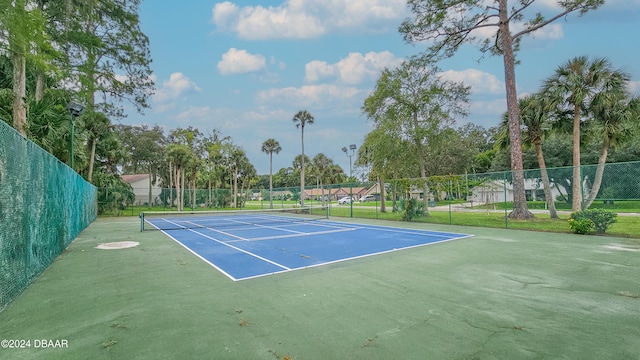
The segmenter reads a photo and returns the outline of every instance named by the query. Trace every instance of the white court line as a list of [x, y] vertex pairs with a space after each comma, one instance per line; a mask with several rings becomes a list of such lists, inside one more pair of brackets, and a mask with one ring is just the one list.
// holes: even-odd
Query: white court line
[[[214, 264], [205, 259], [200, 255], [171, 236], [163, 230], [161, 231], [192, 253], [221, 272], [233, 281], [240, 281], [258, 278], [276, 274], [317, 267], [373, 256], [425, 246], [473, 237], [473, 235], [456, 233], [446, 233], [440, 236], [439, 231], [432, 232], [419, 229], [409, 229], [386, 226], [365, 226], [357, 227], [353, 224], [331, 221], [332, 224], [345, 225], [343, 229], [328, 232], [334, 232], [349, 231], [358, 229], [379, 230], [395, 233], [405, 233], [415, 235], [425, 235], [435, 237], [443, 237], [446, 239], [386, 250], [352, 257], [339, 259], [296, 268], [290, 268], [239, 248], [217, 239], [208, 236], [192, 229], [186, 229], [200, 235], [224, 245], [274, 265], [284, 270], [273, 272], [260, 274], [252, 276], [240, 278], [235, 278]], [[336, 228], [336, 225], [323, 224], [323, 226]], [[282, 236], [287, 237], [301, 236], [298, 234]], [[318, 233], [309, 233], [310, 236]], [[459, 235], [451, 237], [447, 235]], [[253, 239], [243, 239], [251, 241]], [[173, 223], [167, 219], [166, 221]]]
[[240, 280], [232, 276], [221, 268], [216, 265], [205, 258], [194, 250], [184, 244], [171, 235], [169, 234], [164, 230], [158, 228], [161, 232], [177, 243], [191, 253], [203, 261], [216, 269], [233, 281], [237, 281]]
[[[449, 233], [442, 231], [435, 231], [416, 229], [409, 229], [396, 227], [386, 226], [369, 226], [363, 225], [359, 227], [360, 229], [377, 230], [390, 232], [395, 233], [403, 233], [417, 235], [439, 237], [444, 238], [448, 238], [447, 234], [448, 235], [464, 235], [465, 237], [472, 236], [468, 234]], [[340, 224], [348, 225], [350, 223], [334, 222]]]
[[[322, 224], [321, 226], [336, 229], [334, 230], [312, 232], [304, 232], [282, 228], [287, 226], [302, 225], [309, 225], [303, 222], [299, 222], [295, 224], [287, 223], [280, 226], [270, 226], [258, 224], [231, 219], [225, 219], [225, 220], [237, 223], [249, 225], [253, 226], [255, 228], [247, 228], [229, 229], [232, 230], [253, 230], [256, 228], [264, 228], [294, 233], [289, 235], [276, 235], [254, 238], [246, 238], [238, 236], [213, 228], [206, 227], [207, 229], [245, 241], [255, 241], [275, 239], [296, 237], [299, 236], [309, 236], [313, 235], [334, 233], [357, 230], [360, 227], [342, 227], [326, 225]], [[232, 240], [228, 243], [237, 242]], [[315, 223], [310, 225], [315, 227]]]
[[221, 244], [229, 247], [246, 254], [254, 257], [281, 268], [287, 270], [291, 270], [291, 268], [285, 266], [268, 259], [265, 258], [253, 253], [247, 251], [243, 249], [239, 248], [227, 243], [209, 236], [205, 234], [199, 232], [193, 229], [186, 229], [188, 230], [209, 239]]
[[[288, 270], [284, 270], [279, 272], [261, 274], [237, 279], [236, 281], [240, 281], [264, 277], [271, 275], [300, 270], [318, 267], [347, 261], [369, 257], [389, 253], [436, 244], [457, 240], [473, 237], [473, 235], [461, 234], [463, 236], [445, 239], [433, 242], [418, 244], [410, 246], [400, 248], [396, 248], [373, 253], [356, 256], [347, 258], [343, 258], [335, 260], [311, 265], [302, 267], [294, 268]], [[368, 229], [374, 229], [373, 227]]]
[[[182, 227], [186, 230], [193, 232], [206, 238], [214, 241], [220, 244], [224, 245], [233, 249], [254, 257], [276, 266], [282, 268], [286, 270], [292, 270], [287, 267], [253, 253], [249, 252], [245, 250], [232, 245], [207, 235], [193, 229], [186, 228]], [[169, 222], [175, 225], [182, 226], [174, 222], [167, 220]], [[245, 240], [247, 239], [242, 239]]]
[[273, 226], [268, 226], [259, 224], [255, 224], [250, 222], [237, 221], [239, 220], [226, 219], [229, 221], [237, 223], [249, 225], [254, 226], [258, 228], [263, 228], [274, 229], [293, 233], [300, 234], [305, 234], [302, 232], [293, 230], [285, 229], [279, 227]]
[[[322, 231], [294, 234], [283, 235], [265, 236], [267, 237], [249, 238], [243, 240], [250, 241], [258, 241], [276, 239], [296, 237], [310, 236], [324, 234], [336, 233], [356, 230], [359, 228], [344, 228], [340, 229]], [[230, 243], [235, 241], [231, 240]]]
[[250, 240], [230, 233], [224, 232], [224, 231], [209, 227], [200, 225], [200, 224], [189, 222], [187, 223], [193, 223], [191, 224], [197, 225], [201, 228], [205, 228], [212, 231], [235, 238], [239, 240], [246, 241]]

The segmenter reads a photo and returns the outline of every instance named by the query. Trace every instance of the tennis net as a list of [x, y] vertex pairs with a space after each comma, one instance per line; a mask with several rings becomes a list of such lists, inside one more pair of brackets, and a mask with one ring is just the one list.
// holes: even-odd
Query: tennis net
[[328, 219], [328, 209], [326, 206], [306, 207], [250, 210], [190, 211], [157, 211], [141, 212], [140, 217], [140, 230], [169, 230], [207, 228], [213, 229], [235, 227], [235, 228], [276, 225], [283, 225], [291, 223]]

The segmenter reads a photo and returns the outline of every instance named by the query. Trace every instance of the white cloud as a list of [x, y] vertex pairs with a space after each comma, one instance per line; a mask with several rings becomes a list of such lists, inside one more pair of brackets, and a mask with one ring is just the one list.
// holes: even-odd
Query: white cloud
[[216, 4], [212, 11], [212, 21], [219, 30], [237, 32], [240, 38], [245, 39], [257, 40], [277, 38], [295, 38], [299, 39], [319, 37], [335, 29], [357, 29], [361, 31], [379, 31], [382, 23], [392, 27], [397, 26], [398, 22], [407, 15], [405, 0], [336, 0], [328, 1], [306, 0], [288, 0], [278, 6], [245, 6], [241, 8], [228, 1]]
[[341, 82], [352, 85], [359, 84], [367, 80], [376, 79], [384, 68], [394, 68], [402, 63], [403, 59], [395, 57], [391, 52], [385, 51], [381, 52], [370, 52], [364, 55], [360, 53], [351, 53], [345, 58], [334, 64], [329, 64], [322, 61], [312, 61], [305, 66], [306, 73], [305, 78], [307, 82], [315, 82], [325, 78], [338, 76]]
[[461, 121], [461, 124], [468, 122], [471, 122], [475, 124], [480, 125], [486, 128], [499, 125], [503, 116], [507, 109], [506, 103], [506, 99], [502, 98], [485, 101], [471, 101], [469, 109], [469, 116]]
[[242, 119], [247, 119], [247, 123], [257, 122], [258, 123], [268, 123], [275, 122], [277, 123], [282, 121], [282, 119], [293, 118], [291, 113], [282, 109], [272, 109], [267, 106], [263, 105], [256, 108], [256, 109], [247, 111], [242, 114]]
[[230, 131], [248, 127], [253, 124], [249, 121], [241, 121], [241, 115], [235, 110], [227, 108], [211, 108], [208, 106], [190, 106], [189, 108], [171, 117], [174, 122], [174, 126], [181, 126], [185, 127], [190, 126], [201, 129], [224, 129], [225, 135], [229, 135]]
[[470, 107], [471, 113], [475, 113], [484, 115], [489, 114], [496, 114], [501, 115], [507, 110], [506, 99], [502, 98], [489, 101], [476, 101], [472, 102]]
[[603, 6], [608, 8], [621, 10], [628, 9], [632, 9], [637, 10], [637, 7], [640, 6], [640, 0], [608, 0]]
[[235, 26], [234, 19], [238, 16], [239, 10], [237, 6], [230, 2], [226, 1], [222, 3], [217, 3], [214, 7], [212, 11], [213, 15], [212, 21], [222, 28]]
[[335, 65], [329, 65], [327, 62], [316, 60], [310, 62], [305, 65], [305, 80], [309, 82], [314, 82], [318, 81], [323, 78], [335, 76], [337, 70]]
[[[549, 40], [562, 39], [564, 36], [562, 25], [557, 23], [552, 23], [541, 28], [529, 34], [536, 39], [545, 39]], [[517, 23], [512, 25], [511, 31], [515, 34], [524, 29], [524, 23]]]
[[201, 119], [205, 118], [211, 114], [211, 109], [207, 106], [200, 107], [190, 106], [187, 110], [180, 113], [175, 116], [176, 119], [181, 120], [186, 120]]
[[351, 87], [345, 87], [328, 84], [312, 85], [298, 87], [277, 88], [261, 91], [258, 95], [258, 101], [265, 103], [272, 103], [295, 104], [300, 107], [314, 107], [318, 108], [328, 106], [333, 103], [339, 103], [348, 102], [356, 98], [359, 100], [363, 92], [357, 88]]
[[245, 50], [239, 50], [232, 48], [222, 55], [222, 59], [218, 62], [217, 67], [219, 71], [222, 75], [238, 74], [258, 71], [264, 69], [266, 66], [266, 58], [261, 55], [254, 55], [249, 53]]
[[471, 92], [478, 94], [484, 94], [488, 93], [493, 94], [502, 94], [505, 90], [505, 84], [494, 75], [475, 69], [465, 69], [467, 70], [460, 71], [450, 70], [440, 73], [440, 77], [446, 80], [458, 82], [462, 82], [471, 87]]
[[640, 95], [640, 81], [630, 81], [627, 85], [627, 91], [633, 95], [638, 96]]
[[[169, 80], [163, 82], [161, 86], [159, 86], [153, 97], [154, 102], [163, 103], [173, 101], [190, 92], [198, 92], [202, 90], [199, 87], [181, 72], [176, 72], [171, 74]], [[155, 80], [155, 76], [151, 78]]]

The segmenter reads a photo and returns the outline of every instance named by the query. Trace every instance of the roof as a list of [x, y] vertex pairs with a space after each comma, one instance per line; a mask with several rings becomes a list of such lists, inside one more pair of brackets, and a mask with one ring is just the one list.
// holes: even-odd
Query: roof
[[121, 178], [126, 182], [130, 184], [133, 183], [137, 182], [141, 180], [147, 179], [149, 178], [149, 174], [132, 174], [130, 175], [121, 175]]

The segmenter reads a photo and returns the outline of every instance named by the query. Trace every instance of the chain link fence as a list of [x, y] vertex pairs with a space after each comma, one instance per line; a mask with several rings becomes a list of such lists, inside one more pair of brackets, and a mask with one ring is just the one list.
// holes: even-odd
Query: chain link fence
[[[433, 212], [449, 212], [449, 219], [458, 218], [457, 224], [464, 224], [464, 212], [479, 211], [507, 213], [512, 210], [514, 193], [512, 171], [490, 173], [434, 176], [423, 179], [388, 179], [383, 182], [366, 182], [335, 184], [314, 184], [304, 187], [304, 205], [329, 204], [331, 216], [370, 217], [398, 220], [430, 221], [424, 215]], [[582, 207], [603, 207], [612, 209], [637, 208], [638, 204], [633, 200], [640, 200], [640, 161], [599, 165], [586, 165], [581, 167], [579, 183]], [[182, 196], [184, 208], [189, 210], [208, 209], [292, 207], [301, 205], [301, 190], [299, 186], [274, 188], [271, 194], [268, 188], [249, 188], [239, 187], [235, 200], [232, 189], [184, 189]], [[561, 211], [570, 211], [573, 197], [573, 167], [546, 168], [546, 178], [540, 169], [524, 170], [525, 193], [529, 208], [539, 213], [548, 211], [551, 204], [547, 199], [553, 199], [553, 207]], [[152, 186], [146, 186], [127, 189], [99, 189], [100, 213], [119, 215], [137, 215], [142, 210], [148, 209], [169, 210], [177, 208], [177, 190]], [[408, 210], [413, 211], [415, 216], [405, 217]]]
[[19, 134], [4, 122], [0, 120], [0, 311], [14, 299], [69, 245], [72, 240], [96, 218], [96, 188], [60, 161]]

